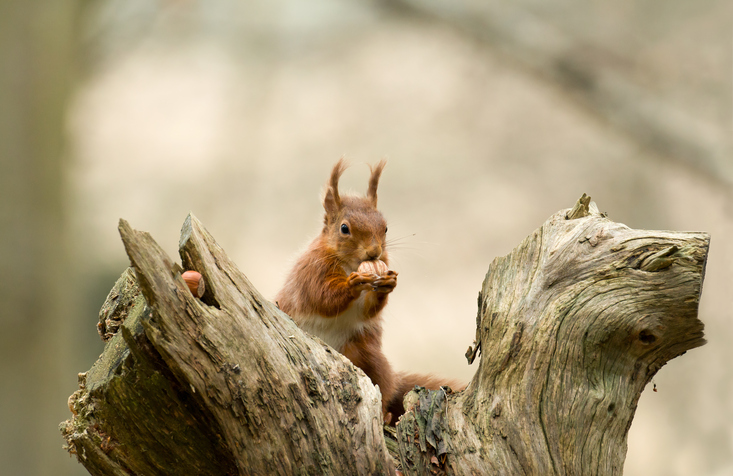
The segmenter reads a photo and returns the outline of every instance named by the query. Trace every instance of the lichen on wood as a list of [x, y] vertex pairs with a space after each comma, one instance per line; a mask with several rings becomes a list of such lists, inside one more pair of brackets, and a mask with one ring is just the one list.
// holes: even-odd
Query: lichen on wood
[[[303, 333], [292, 321], [258, 293], [194, 217], [189, 217], [184, 225], [181, 253], [185, 265], [196, 266], [208, 283], [203, 301], [193, 297], [180, 277], [182, 268], [171, 261], [147, 233], [138, 232], [121, 220], [120, 232], [133, 267], [136, 284], [145, 299], [132, 307], [116, 306], [127, 314], [118, 331], [108, 342], [102, 357], [88, 373], [69, 402], [74, 417], [61, 425], [69, 448], [92, 474], [332, 474], [336, 473], [387, 474], [394, 470], [384, 443], [379, 393], [366, 376], [341, 355]], [[134, 286], [122, 283], [130, 277], [125, 273], [118, 284], [134, 295]]]
[[[193, 215], [185, 221], [179, 245], [182, 265], [175, 264], [150, 237], [121, 221], [120, 234], [133, 267], [121, 276], [100, 313], [100, 335], [109, 340], [100, 359], [79, 379], [80, 389], [68, 400], [73, 417], [60, 425], [69, 449], [92, 474], [393, 474], [396, 466], [406, 475], [532, 474], [555, 475], [582, 474], [621, 475], [628, 432], [642, 390], [664, 363], [705, 342], [697, 314], [709, 242], [708, 234], [634, 230], [608, 219], [585, 194], [572, 209], [559, 211], [508, 254], [492, 261], [479, 294], [475, 341], [466, 354], [469, 362], [479, 359], [478, 370], [467, 388], [460, 392], [420, 389], [405, 396], [406, 412], [395, 429], [383, 429], [379, 391], [360, 370], [324, 343], [302, 332], [277, 306], [262, 297]], [[180, 276], [183, 269], [194, 269], [203, 275], [207, 289], [200, 300], [193, 296]]]
[[[697, 314], [709, 241], [708, 234], [634, 230], [609, 220], [585, 194], [572, 210], [559, 211], [507, 256], [493, 260], [480, 293], [476, 340], [467, 353], [469, 361], [482, 352], [478, 370], [465, 392], [447, 396], [444, 424], [452, 430], [444, 471], [448, 474], [586, 474], [614, 475], [622, 473], [628, 432], [642, 390], [664, 363], [704, 343], [703, 328]], [[425, 474], [434, 465], [429, 452], [422, 452], [420, 461], [415, 461], [415, 452], [410, 453], [415, 474]], [[400, 445], [415, 439], [412, 426], [403, 430], [401, 422], [397, 429]]]

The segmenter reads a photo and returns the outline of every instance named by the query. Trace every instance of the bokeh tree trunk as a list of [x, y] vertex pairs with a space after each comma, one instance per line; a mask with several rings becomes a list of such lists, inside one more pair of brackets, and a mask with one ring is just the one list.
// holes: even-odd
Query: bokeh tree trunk
[[65, 192], [62, 159], [64, 154], [65, 114], [75, 59], [75, 28], [78, 0], [60, 0], [33, 2], [21, 0], [0, 1], [0, 264], [0, 420], [4, 429], [0, 432], [0, 464], [3, 474], [26, 475], [79, 474], [59, 449], [59, 440], [52, 422], [64, 412], [63, 395], [66, 387], [61, 383], [73, 370], [69, 357], [70, 317], [74, 316], [71, 301], [67, 299], [71, 292], [73, 268], [68, 266], [64, 216]]
[[[584, 194], [574, 208], [558, 212], [507, 256], [492, 262], [480, 295], [475, 341], [466, 354], [471, 363], [480, 353], [480, 367], [466, 390], [455, 394], [448, 390], [410, 392], [396, 431], [383, 434], [379, 395], [363, 373], [322, 342], [309, 337], [272, 303], [265, 301], [193, 216], [185, 222], [179, 246], [183, 267], [170, 260], [150, 236], [121, 221], [120, 232], [134, 271], [124, 272], [100, 314], [100, 334], [107, 337], [118, 327], [97, 364], [80, 378], [80, 388], [68, 401], [74, 417], [61, 425], [70, 449], [92, 474], [392, 474], [396, 465], [405, 474], [578, 474], [621, 475], [628, 433], [641, 392], [662, 365], [705, 341], [697, 313], [709, 241], [707, 234], [633, 230], [606, 218]], [[183, 268], [199, 270], [208, 286], [200, 300], [194, 297], [180, 276]]]

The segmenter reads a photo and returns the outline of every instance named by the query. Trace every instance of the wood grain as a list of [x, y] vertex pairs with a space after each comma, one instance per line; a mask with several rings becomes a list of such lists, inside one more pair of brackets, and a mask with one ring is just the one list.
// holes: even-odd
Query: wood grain
[[[406, 475], [468, 474], [622, 475], [628, 431], [642, 390], [664, 363], [704, 343], [703, 325], [697, 316], [709, 241], [706, 233], [634, 230], [608, 219], [585, 194], [574, 207], [557, 212], [506, 256], [492, 261], [479, 295], [476, 337], [466, 356], [470, 362], [480, 356], [478, 370], [466, 390], [455, 394], [448, 388], [407, 393], [404, 413], [395, 430], [382, 428], [380, 392], [363, 373], [332, 348], [301, 331], [277, 306], [263, 298], [193, 215], [184, 222], [179, 249], [183, 267], [173, 262], [150, 236], [121, 221], [120, 233], [132, 266], [118, 281], [100, 314], [100, 334], [109, 341], [103, 354], [88, 372], [80, 375], [80, 388], [68, 400], [73, 417], [60, 426], [69, 448], [91, 474], [394, 474], [395, 464]], [[200, 300], [193, 296], [180, 276], [183, 268], [201, 272], [207, 287]]]

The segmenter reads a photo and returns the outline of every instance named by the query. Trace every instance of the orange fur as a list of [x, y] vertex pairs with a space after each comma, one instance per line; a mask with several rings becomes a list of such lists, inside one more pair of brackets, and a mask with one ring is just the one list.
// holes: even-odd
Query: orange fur
[[390, 399], [386, 405], [386, 411], [390, 413], [394, 416], [395, 420], [405, 412], [403, 403], [404, 395], [416, 386], [424, 387], [430, 390], [436, 390], [441, 387], [445, 386], [449, 387], [454, 391], [462, 391], [466, 385], [455, 380], [448, 380], [428, 374], [420, 374], [401, 372], [395, 375], [394, 390]]
[[323, 229], [297, 261], [276, 298], [279, 307], [303, 329], [318, 336], [348, 358], [366, 374], [381, 391], [385, 420], [395, 422], [403, 412], [402, 396], [416, 384], [436, 389], [439, 385], [434, 377], [409, 374], [395, 374], [382, 351], [382, 321], [381, 312], [397, 282], [397, 272], [391, 271], [382, 276], [356, 271], [363, 261], [380, 260], [388, 264], [388, 253], [386, 249], [386, 222], [377, 208], [377, 185], [385, 164], [383, 160], [372, 168], [366, 197], [341, 196], [338, 190], [338, 181], [347, 166], [341, 159], [333, 168], [323, 199], [325, 212]]
[[381, 350], [381, 337], [382, 331], [381, 326], [359, 334], [353, 339], [348, 342], [340, 351], [344, 355], [355, 365], [363, 370], [366, 375], [370, 377], [374, 385], [378, 385], [382, 394], [382, 408], [384, 416], [388, 411], [388, 406], [389, 402], [396, 390], [395, 385], [396, 381], [394, 373], [391, 366]]

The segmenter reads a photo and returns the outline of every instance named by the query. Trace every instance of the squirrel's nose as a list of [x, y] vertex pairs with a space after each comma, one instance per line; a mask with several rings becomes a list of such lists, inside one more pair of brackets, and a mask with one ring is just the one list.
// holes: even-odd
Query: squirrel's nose
[[371, 247], [366, 250], [367, 258], [367, 260], [371, 261], [372, 260], [376, 260], [380, 258], [382, 254], [382, 250], [381, 246], [377, 245]]

